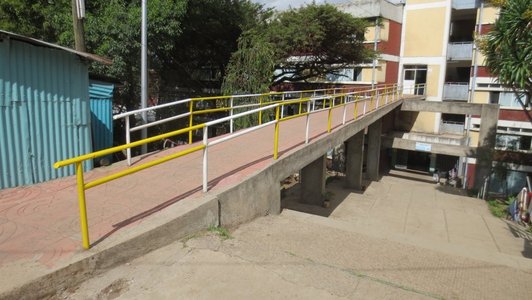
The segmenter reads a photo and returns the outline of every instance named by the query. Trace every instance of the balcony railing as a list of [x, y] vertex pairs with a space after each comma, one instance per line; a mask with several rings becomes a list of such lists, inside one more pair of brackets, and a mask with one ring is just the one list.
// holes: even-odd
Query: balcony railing
[[449, 60], [472, 60], [473, 42], [461, 42], [457, 43], [448, 43], [447, 58]]
[[468, 83], [463, 83], [459, 82], [461, 83], [446, 83], [444, 84], [443, 95], [443, 100], [468, 101], [468, 97], [469, 85]]
[[464, 129], [465, 127], [463, 122], [443, 121], [442, 121], [440, 125], [440, 132], [443, 133], [456, 134], [460, 134], [460, 135], [464, 133]]
[[480, 4], [481, 0], [453, 0], [452, 3], [452, 8], [455, 9], [459, 10], [462, 9], [471, 9], [480, 7]]

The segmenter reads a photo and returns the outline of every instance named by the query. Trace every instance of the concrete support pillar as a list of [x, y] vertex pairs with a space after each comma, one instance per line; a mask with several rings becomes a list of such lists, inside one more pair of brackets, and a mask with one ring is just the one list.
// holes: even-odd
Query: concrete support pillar
[[309, 204], [322, 206], [323, 202], [323, 195], [325, 192], [326, 168], [326, 156], [324, 155], [303, 168], [301, 171], [301, 202]]
[[382, 118], [372, 123], [368, 128], [368, 138], [367, 161], [367, 171], [368, 179], [373, 181], [377, 181], [380, 179], [379, 174], [379, 166], [381, 150], [381, 144], [382, 122]]
[[346, 141], [346, 187], [358, 190], [362, 190], [362, 181], [364, 149], [364, 131], [360, 131], [352, 137]]
[[499, 109], [498, 105], [492, 104], [483, 104], [481, 112], [481, 121], [479, 133], [479, 142], [476, 155], [477, 159], [477, 167], [475, 173], [475, 187], [479, 188], [483, 185], [485, 177], [488, 176], [492, 167], [493, 156], [494, 154], [493, 150], [495, 146], [497, 125], [499, 114]]
[[430, 172], [434, 172], [436, 168], [437, 156], [436, 154], [432, 153], [430, 155], [430, 163], [429, 170]]
[[392, 149], [392, 153], [391, 164], [390, 168], [393, 169], [394, 169], [397, 161], [397, 149]]

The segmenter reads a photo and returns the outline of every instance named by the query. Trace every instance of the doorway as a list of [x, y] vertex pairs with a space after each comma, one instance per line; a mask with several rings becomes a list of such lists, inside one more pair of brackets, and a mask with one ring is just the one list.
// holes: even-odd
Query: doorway
[[423, 95], [425, 94], [427, 71], [427, 65], [405, 65], [403, 73], [403, 94], [416, 95]]

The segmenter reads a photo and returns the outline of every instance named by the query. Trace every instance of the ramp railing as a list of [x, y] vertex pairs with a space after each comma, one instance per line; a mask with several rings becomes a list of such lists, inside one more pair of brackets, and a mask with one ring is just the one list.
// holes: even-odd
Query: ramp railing
[[[304, 97], [297, 99], [285, 99], [265, 101], [254, 105], [259, 107], [242, 112], [230, 115], [200, 124], [192, 125], [186, 128], [176, 130], [137, 141], [56, 162], [53, 167], [58, 168], [74, 164], [76, 171], [77, 188], [80, 217], [80, 222], [83, 248], [88, 249], [90, 245], [85, 192], [86, 190], [108, 182], [198, 151], [203, 151], [202, 169], [203, 175], [202, 184], [204, 193], [208, 191], [208, 149], [212, 146], [274, 124], [273, 151], [273, 159], [279, 159], [279, 133], [281, 123], [296, 118], [306, 117], [305, 143], [309, 143], [309, 137], [310, 115], [324, 111], [328, 111], [327, 124], [320, 124], [326, 127], [327, 132], [331, 132], [332, 116], [332, 111], [336, 109], [343, 109], [342, 125], [347, 123], [347, 107], [352, 104], [352, 122], [388, 104], [396, 101], [402, 97], [403, 88], [397, 85], [392, 85], [369, 90], [346, 93], [337, 93], [328, 95]], [[192, 143], [184, 150], [139, 165], [133, 166], [113, 174], [88, 182], [84, 181], [83, 161], [107, 155], [149, 143], [162, 140], [179, 135], [188, 134], [196, 130], [203, 130], [203, 140], [198, 143]], [[231, 122], [238, 118], [254, 114], [259, 114], [259, 121], [257, 125], [227, 134], [216, 139], [208, 139], [208, 128], [225, 122]], [[298, 109], [297, 113], [286, 115], [286, 107], [295, 105]], [[271, 120], [262, 122], [265, 113], [276, 116]], [[235, 109], [235, 106], [231, 107], [227, 109]], [[211, 100], [204, 98], [205, 102]]]

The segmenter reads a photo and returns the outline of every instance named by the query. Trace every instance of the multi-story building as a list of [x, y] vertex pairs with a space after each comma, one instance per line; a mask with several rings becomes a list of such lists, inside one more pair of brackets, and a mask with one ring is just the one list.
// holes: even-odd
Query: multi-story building
[[[528, 172], [532, 172], [531, 148], [532, 130], [531, 113], [529, 109], [523, 109], [512, 92], [497, 82], [497, 78], [491, 75], [485, 66], [484, 58], [475, 45], [475, 38], [489, 32], [498, 15], [498, 9], [480, 0], [412, 0], [396, 1], [374, 0], [351, 0], [336, 7], [355, 16], [366, 18], [375, 25], [369, 28], [366, 34], [367, 44], [380, 52], [380, 58], [372, 63], [356, 66], [345, 70], [346, 76], [328, 79], [332, 82], [344, 85], [395, 83], [402, 84], [405, 93], [425, 93], [427, 102], [436, 102], [441, 111], [397, 112], [393, 132], [388, 133], [390, 138], [416, 142], [416, 146], [400, 146], [408, 143], [392, 142], [388, 143], [393, 166], [432, 172], [436, 170], [445, 171], [455, 168], [465, 184], [470, 188], [474, 187], [478, 164], [477, 158], [483, 154], [467, 152], [483, 144], [479, 131], [482, 120], [479, 114], [455, 109], [462, 104], [499, 104], [497, 131], [493, 133], [496, 147], [488, 152], [495, 158], [494, 166], [502, 164], [504, 172], [491, 172], [491, 191], [512, 193], [525, 186]], [[412, 86], [422, 84], [422, 88], [413, 89]], [[450, 151], [433, 151], [440, 148]]]

